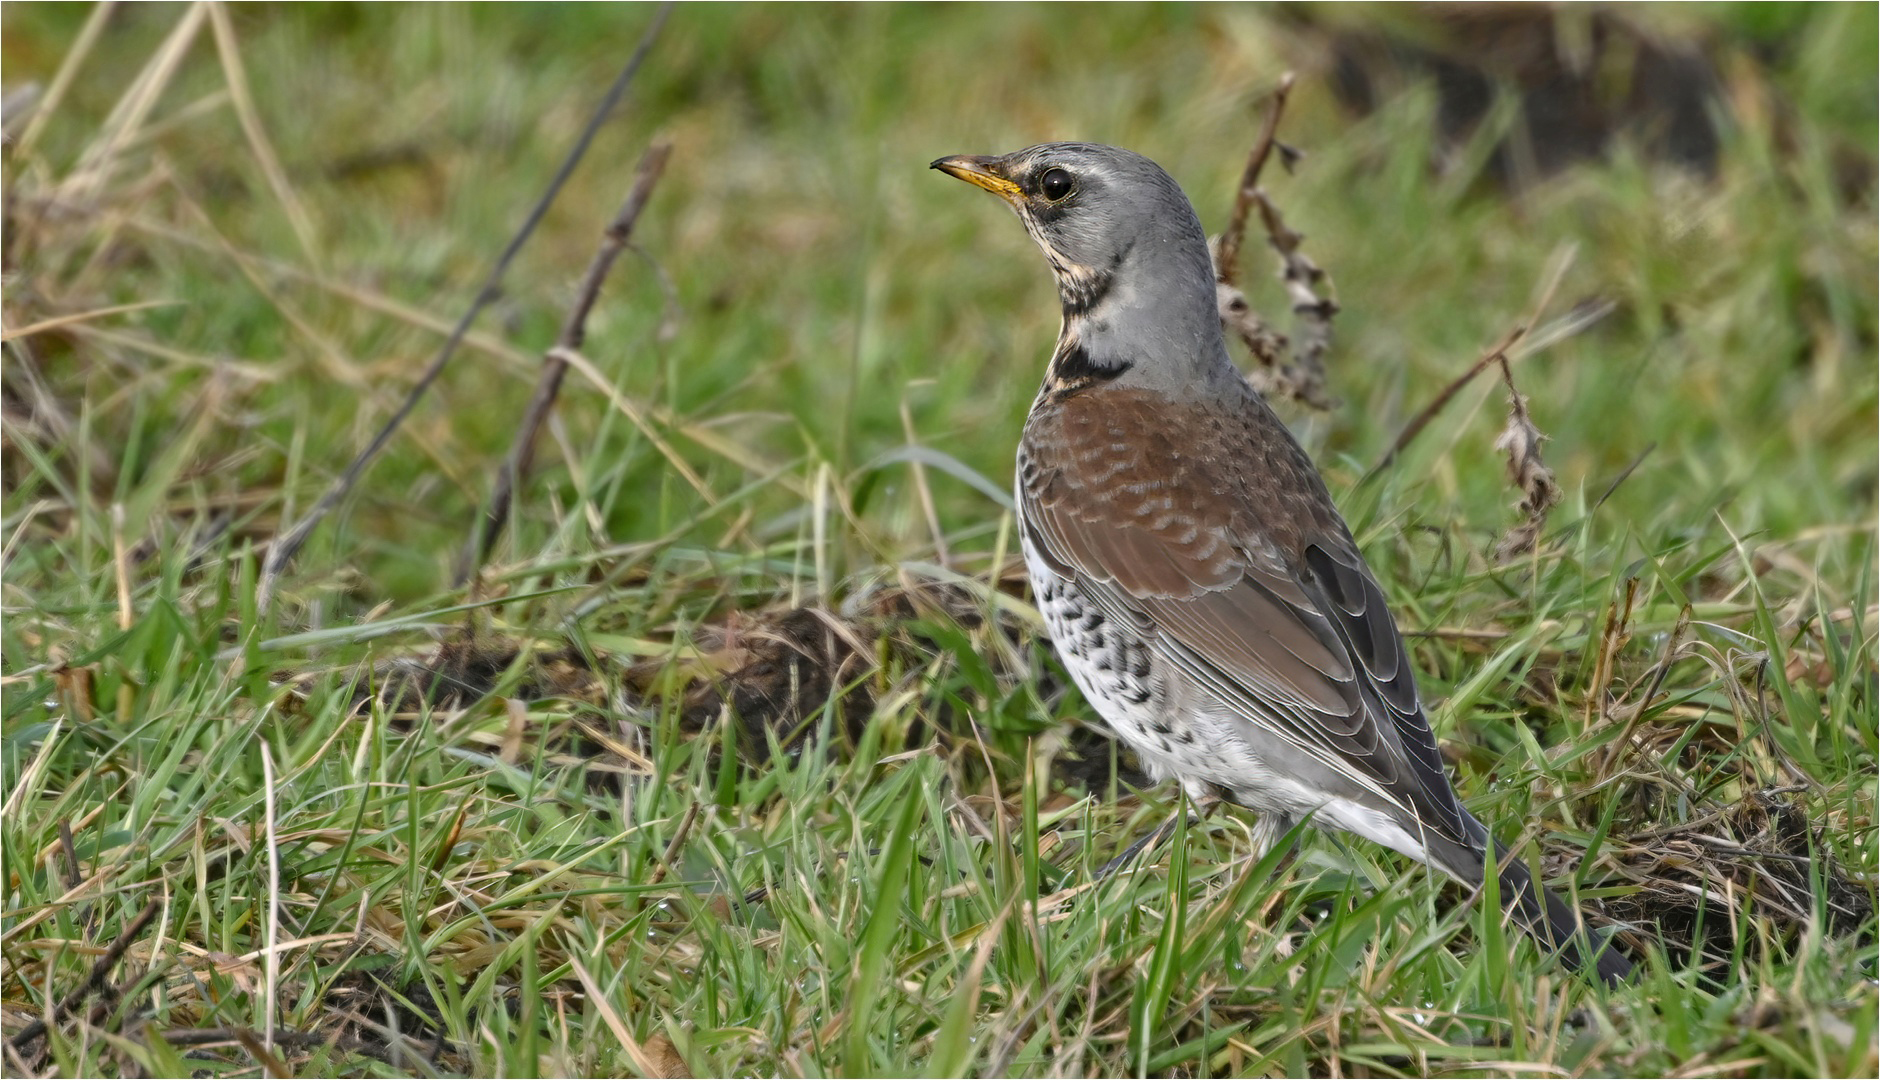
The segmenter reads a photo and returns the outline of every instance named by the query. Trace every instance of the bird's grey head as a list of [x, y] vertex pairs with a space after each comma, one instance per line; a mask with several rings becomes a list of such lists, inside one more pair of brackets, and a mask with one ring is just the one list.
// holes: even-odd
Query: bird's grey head
[[997, 194], [1011, 206], [1044, 253], [1056, 279], [1065, 320], [1052, 374], [1068, 378], [1095, 378], [1193, 385], [1195, 373], [1217, 374], [1228, 362], [1216, 307], [1216, 290], [1204, 231], [1180, 186], [1154, 162], [1129, 150], [1089, 143], [1045, 143], [999, 157], [957, 156], [939, 159], [930, 166]]

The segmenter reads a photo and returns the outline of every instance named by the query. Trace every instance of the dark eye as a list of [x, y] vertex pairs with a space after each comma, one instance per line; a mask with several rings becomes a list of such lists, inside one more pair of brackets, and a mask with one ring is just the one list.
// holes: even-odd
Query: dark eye
[[1040, 190], [1046, 199], [1053, 202], [1061, 200], [1071, 192], [1074, 186], [1074, 177], [1066, 170], [1054, 167], [1044, 173], [1039, 183]]

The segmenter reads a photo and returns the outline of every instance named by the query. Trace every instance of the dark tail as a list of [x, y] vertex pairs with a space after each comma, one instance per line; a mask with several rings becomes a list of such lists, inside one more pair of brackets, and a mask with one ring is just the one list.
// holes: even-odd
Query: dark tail
[[[1630, 981], [1634, 964], [1610, 942], [1595, 937], [1585, 926], [1579, 913], [1564, 900], [1535, 882], [1526, 864], [1499, 843], [1494, 841], [1501, 901], [1505, 911], [1549, 954], [1573, 971], [1593, 970], [1606, 985], [1617, 985]], [[1439, 864], [1466, 881], [1481, 882], [1486, 862], [1480, 850], [1466, 852], [1468, 874], [1458, 860], [1440, 859]], [[1471, 818], [1465, 819], [1484, 845], [1491, 841], [1485, 828]], [[1463, 855], [1460, 848], [1449, 848], [1454, 854]]]
[[[1535, 883], [1526, 864], [1496, 842], [1500, 892], [1503, 906], [1543, 948], [1572, 970], [1581, 971], [1591, 967], [1607, 985], [1617, 985], [1630, 981], [1634, 965], [1608, 940], [1601, 940], [1586, 930], [1580, 914], [1559, 896]], [[1590, 948], [1592, 956], [1590, 966], [1586, 958]]]

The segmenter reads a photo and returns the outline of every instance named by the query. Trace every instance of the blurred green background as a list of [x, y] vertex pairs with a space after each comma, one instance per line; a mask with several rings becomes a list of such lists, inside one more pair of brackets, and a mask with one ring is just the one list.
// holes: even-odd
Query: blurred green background
[[[1622, 515], [1650, 528], [1674, 502], [1691, 528], [1714, 506], [1737, 531], [1787, 535], [1870, 520], [1875, 482], [1874, 8], [1742, 4], [1642, 9], [1049, 6], [950, 7], [705, 5], [678, 9], [625, 107], [607, 127], [479, 327], [512, 352], [466, 351], [304, 565], [356, 567], [372, 602], [436, 589], [580, 275], [648, 140], [670, 137], [676, 153], [624, 263], [591, 321], [587, 352], [628, 394], [714, 428], [771, 461], [826, 460], [844, 475], [908, 439], [906, 428], [1000, 484], [1058, 318], [1047, 273], [1002, 209], [926, 171], [931, 158], [1063, 138], [1113, 142], [1155, 157], [1187, 187], [1209, 229], [1220, 229], [1267, 90], [1288, 69], [1301, 77], [1282, 136], [1307, 154], [1296, 174], [1266, 181], [1344, 305], [1330, 366], [1336, 413], [1293, 417], [1342, 490], [1424, 400], [1527, 312], [1551, 257], [1578, 252], [1553, 309], [1606, 298], [1619, 307], [1590, 333], [1518, 365], [1563, 484], [1601, 489], [1651, 443], [1658, 447], [1613, 497]], [[27, 221], [9, 268], [9, 322], [115, 303], [172, 303], [95, 323], [118, 336], [39, 341], [47, 381], [131, 446], [109, 456], [149, 463], [211, 399], [221, 422], [196, 436], [192, 476], [213, 498], [272, 489], [283, 498], [245, 518], [259, 538], [284, 506], [302, 507], [388, 414], [439, 338], [267, 261], [454, 321], [649, 20], [651, 9], [615, 6], [238, 6], [227, 12], [256, 112], [307, 226], [297, 235], [231, 105], [214, 35], [197, 33], [131, 146], [90, 186], [58, 188], [184, 9], [135, 4], [112, 13], [26, 162], [8, 160], [12, 196], [60, 190], [77, 205]], [[1485, 379], [1447, 412], [1396, 473], [1411, 513], [1496, 531], [1509, 513], [1493, 441], [1501, 399]], [[658, 536], [688, 508], [654, 450], [577, 379], [562, 397], [569, 446], [605, 481], [605, 539]], [[8, 4], [4, 40], [7, 87], [50, 83], [89, 15], [84, 7]], [[1548, 173], [1521, 173], [1520, 139], [1530, 147], [1588, 143], [1599, 151]], [[943, 519], [957, 527], [994, 509], [963, 484], [936, 479]], [[925, 534], [909, 500], [870, 519], [890, 551]], [[1248, 254], [1255, 307], [1282, 317], [1284, 302], [1257, 237]], [[1715, 142], [1707, 170], [1667, 162], [1662, 146], [1679, 136]], [[686, 444], [716, 491], [744, 482], [745, 471]], [[546, 473], [524, 496], [540, 517], [543, 487], [571, 493], [548, 448]], [[68, 235], [115, 211], [129, 217], [101, 239]], [[525, 519], [514, 556], [543, 542]]]

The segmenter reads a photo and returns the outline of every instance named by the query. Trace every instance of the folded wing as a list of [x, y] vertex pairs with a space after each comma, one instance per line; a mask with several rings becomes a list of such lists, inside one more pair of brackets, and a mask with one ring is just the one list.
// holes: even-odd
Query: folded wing
[[[1132, 622], [1174, 666], [1251, 724], [1305, 752], [1402, 811], [1419, 826], [1458, 843], [1473, 845], [1418, 698], [1409, 658], [1381, 592], [1328, 500], [1320, 507], [1295, 507], [1282, 523], [1261, 518], [1276, 508], [1239, 478], [1218, 476], [1213, 461], [1261, 461], [1245, 449], [1211, 459], [1174, 453], [1171, 440], [1128, 430], [1128, 402], [1114, 402], [1100, 425], [1063, 412], [1052, 430], [1028, 432], [1018, 491], [1025, 525], [1036, 554], [1102, 606], [1109, 617]], [[1308, 484], [1323, 492], [1315, 474]]]

